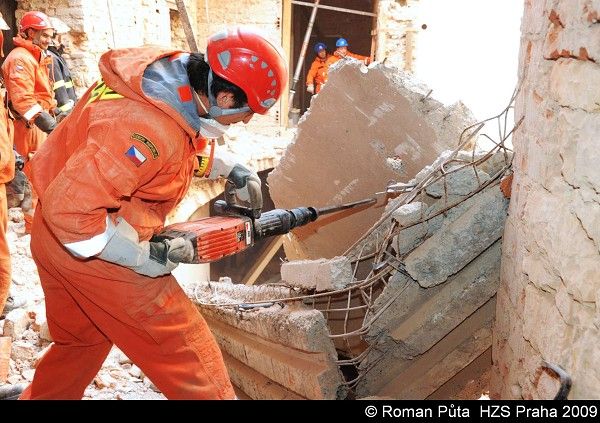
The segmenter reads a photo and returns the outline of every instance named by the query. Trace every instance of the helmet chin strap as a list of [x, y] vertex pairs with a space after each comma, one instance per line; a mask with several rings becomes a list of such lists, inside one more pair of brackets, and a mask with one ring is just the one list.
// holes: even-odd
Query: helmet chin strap
[[210, 115], [208, 111], [202, 101], [198, 95], [198, 93], [192, 88], [191, 90], [195, 103], [201, 107], [204, 112], [205, 113], [199, 116], [201, 117], [210, 118]]
[[[216, 118], [214, 117], [226, 116], [235, 114], [240, 113], [251, 112], [250, 106], [246, 106], [239, 108], [224, 109], [218, 106], [214, 95], [211, 88], [213, 80], [213, 73], [211, 68], [208, 75], [208, 96], [210, 107], [208, 111], [211, 117]], [[204, 110], [206, 111], [203, 105]]]

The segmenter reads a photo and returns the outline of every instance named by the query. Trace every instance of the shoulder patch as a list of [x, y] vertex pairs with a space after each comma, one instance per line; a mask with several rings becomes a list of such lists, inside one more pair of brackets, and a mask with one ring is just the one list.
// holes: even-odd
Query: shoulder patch
[[143, 135], [138, 133], [132, 133], [131, 138], [136, 140], [144, 144], [150, 151], [153, 159], [156, 159], [159, 155], [158, 149], [156, 147], [152, 142]]
[[131, 145], [129, 149], [125, 152], [125, 155], [138, 167], [142, 165], [147, 159], [134, 145]]

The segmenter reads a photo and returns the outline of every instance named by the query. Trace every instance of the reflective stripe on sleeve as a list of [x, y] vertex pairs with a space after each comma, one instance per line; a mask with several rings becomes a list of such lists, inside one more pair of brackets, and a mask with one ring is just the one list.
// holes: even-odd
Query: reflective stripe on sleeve
[[35, 115], [44, 110], [42, 108], [39, 104], [36, 104], [30, 108], [23, 116], [23, 118], [27, 121], [31, 120]]
[[106, 228], [104, 232], [87, 240], [86, 240], [63, 244], [71, 253], [77, 257], [88, 258], [98, 254], [102, 251], [112, 236], [114, 235], [116, 228], [111, 219], [107, 215], [106, 220]]

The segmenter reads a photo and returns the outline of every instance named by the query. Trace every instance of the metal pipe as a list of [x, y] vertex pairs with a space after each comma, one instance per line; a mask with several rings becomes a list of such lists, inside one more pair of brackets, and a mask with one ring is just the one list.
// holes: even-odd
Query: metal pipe
[[313, 8], [311, 15], [302, 45], [300, 54], [297, 62], [296, 67], [294, 74], [292, 83], [290, 89], [290, 93], [288, 107], [288, 117], [290, 117], [292, 109], [295, 92], [296, 85], [298, 81], [306, 53], [307, 48], [310, 37], [314, 23], [320, 0], [315, 0], [315, 4], [312, 4]]
[[[351, 9], [337, 7], [322, 5], [317, 7], [321, 9], [331, 10], [355, 14], [368, 16], [377, 17], [376, 13], [360, 11]], [[313, 7], [312, 3], [302, 1], [292, 0], [291, 3], [293, 4], [305, 6]]]
[[332, 206], [316, 209], [319, 216], [340, 211], [357, 207], [363, 205], [367, 205], [369, 206], [375, 204], [378, 200], [375, 198], [366, 199], [350, 203], [344, 204], [337, 206]]

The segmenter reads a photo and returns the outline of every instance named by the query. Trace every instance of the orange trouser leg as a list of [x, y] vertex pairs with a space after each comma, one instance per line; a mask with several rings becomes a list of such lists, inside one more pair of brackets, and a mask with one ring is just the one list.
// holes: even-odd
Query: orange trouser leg
[[18, 119], [14, 121], [14, 145], [17, 152], [23, 156], [27, 161], [29, 158], [29, 154], [37, 151], [42, 143], [47, 138], [47, 134], [42, 131], [33, 124], [28, 128], [23, 120]]
[[[34, 154], [45, 140], [47, 138], [47, 134], [42, 131], [33, 124], [28, 128], [23, 120], [16, 120], [14, 124], [14, 145], [17, 152], [23, 156], [26, 162], [30, 159], [30, 155]], [[31, 202], [22, 205], [25, 223], [25, 233], [27, 234], [31, 233], [31, 231], [35, 209], [37, 202], [37, 195], [31, 188]], [[25, 172], [29, 178], [29, 176], [26, 168]]]
[[6, 235], [8, 220], [6, 191], [5, 184], [1, 183], [0, 186], [0, 313], [4, 309], [5, 303], [8, 296], [11, 279], [11, 259]]
[[60, 348], [52, 347], [39, 364], [32, 383], [22, 398], [78, 398], [97, 371], [111, 344], [116, 344], [154, 383], [169, 398], [210, 399], [227, 399], [235, 396], [218, 346], [203, 318], [171, 275], [159, 278], [147, 278], [125, 268], [97, 259], [82, 261], [73, 257], [60, 245], [47, 228], [42, 216], [42, 205], [38, 204], [39, 212], [35, 214], [31, 245], [32, 253], [38, 267], [46, 299], [47, 317], [50, 332]]
[[36, 205], [38, 201], [38, 197], [30, 182], [28, 181], [29, 186], [30, 190], [29, 194], [26, 194], [26, 198], [24, 200], [21, 204], [22, 211], [24, 216], [25, 228], [25, 234], [31, 234]]

